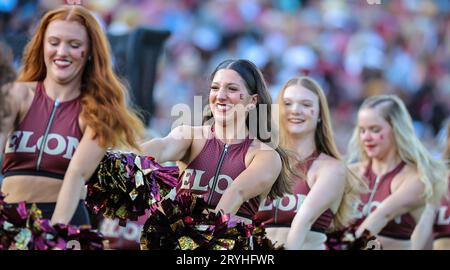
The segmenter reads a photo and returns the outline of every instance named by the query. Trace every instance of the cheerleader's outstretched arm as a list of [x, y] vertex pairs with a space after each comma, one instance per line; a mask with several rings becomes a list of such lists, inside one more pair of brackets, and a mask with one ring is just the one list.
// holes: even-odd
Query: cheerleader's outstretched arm
[[181, 160], [189, 149], [192, 143], [193, 137], [193, 127], [189, 126], [178, 126], [171, 131], [166, 137], [162, 138], [158, 138], [152, 139], [142, 144], [141, 143], [142, 154], [151, 156], [155, 158], [158, 163], [163, 163], [169, 161], [176, 161]]

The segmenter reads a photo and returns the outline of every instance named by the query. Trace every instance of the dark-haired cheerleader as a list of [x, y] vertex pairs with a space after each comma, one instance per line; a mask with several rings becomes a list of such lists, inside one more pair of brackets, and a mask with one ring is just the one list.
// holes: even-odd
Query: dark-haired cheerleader
[[259, 203], [266, 196], [273, 197], [281, 195], [288, 190], [286, 169], [287, 160], [283, 151], [272, 141], [272, 145], [264, 143], [264, 134], [258, 127], [258, 123], [266, 123], [270, 129], [271, 113], [270, 109], [271, 100], [262, 74], [254, 64], [246, 60], [227, 60], [218, 65], [211, 76], [211, 87], [209, 95], [209, 106], [212, 112], [213, 121], [200, 126], [180, 126], [172, 130], [170, 134], [164, 138], [152, 140], [142, 145], [145, 153], [155, 157], [157, 162], [178, 161], [181, 173], [177, 190], [178, 194], [188, 191], [203, 195], [209, 208], [228, 213], [235, 214], [249, 222], [258, 209]]

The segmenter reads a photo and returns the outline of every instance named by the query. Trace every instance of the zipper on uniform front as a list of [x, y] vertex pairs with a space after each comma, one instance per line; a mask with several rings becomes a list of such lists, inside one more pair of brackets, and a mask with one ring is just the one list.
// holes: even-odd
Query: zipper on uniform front
[[54, 103], [52, 111], [49, 119], [47, 125], [46, 129], [41, 141], [39, 154], [36, 166], [36, 170], [39, 171], [45, 146], [46, 146], [48, 134], [50, 130], [50, 128], [54, 119], [55, 114], [58, 107], [60, 103], [58, 98], [57, 98]]
[[375, 194], [378, 187], [381, 176], [377, 176], [375, 182], [373, 189], [372, 188], [371, 194], [369, 200], [366, 205], [367, 206], [366, 213], [363, 213], [363, 216], [368, 216], [370, 213], [371, 204], [373, 200]]
[[212, 185], [212, 190], [209, 195], [208, 198], [207, 203], [209, 207], [211, 204], [212, 196], [215, 190], [220, 171], [222, 165], [226, 154], [227, 154], [228, 148], [228, 144], [225, 144], [224, 149], [220, 157], [218, 164], [216, 168], [215, 174]]
[[278, 219], [278, 213], [279, 207], [281, 203], [282, 197], [281, 198], [277, 198], [276, 201], [275, 211], [274, 218], [274, 223], [277, 223]]

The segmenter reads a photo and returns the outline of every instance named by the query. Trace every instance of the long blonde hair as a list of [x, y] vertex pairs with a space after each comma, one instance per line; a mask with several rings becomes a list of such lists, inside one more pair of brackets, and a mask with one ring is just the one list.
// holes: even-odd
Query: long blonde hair
[[[443, 161], [433, 158], [417, 137], [412, 124], [412, 120], [402, 100], [396, 96], [390, 95], [381, 95], [367, 98], [360, 107], [359, 111], [366, 108], [379, 108], [383, 118], [387, 121], [392, 128], [399, 157], [406, 163], [416, 168], [422, 181], [425, 186], [424, 194], [426, 201], [437, 203], [445, 193], [447, 189], [447, 185], [448, 171]], [[360, 161], [365, 161], [369, 159], [360, 140], [360, 131], [358, 126], [356, 126], [349, 144], [349, 162]]]
[[[320, 86], [314, 79], [304, 76], [292, 78], [285, 83], [277, 97], [277, 102], [280, 107], [280, 117], [279, 121], [280, 125], [280, 145], [285, 148], [289, 148], [290, 144], [290, 141], [286, 126], [285, 107], [283, 100], [284, 94], [288, 87], [298, 85], [303, 87], [313, 92], [318, 97], [319, 103], [319, 118], [321, 121], [317, 123], [317, 126], [315, 132], [315, 144], [318, 152], [326, 154], [340, 161], [344, 162], [334, 140], [332, 125], [327, 99], [322, 88]], [[333, 228], [336, 229], [348, 226], [354, 216], [354, 205], [358, 202], [361, 191], [364, 187], [354, 174], [347, 168], [346, 171], [346, 183], [343, 196], [340, 205], [333, 221]], [[298, 160], [294, 160], [293, 162], [298, 162]]]
[[89, 10], [81, 6], [71, 5], [52, 10], [45, 14], [30, 41], [25, 48], [21, 69], [19, 74], [18, 81], [41, 81], [45, 79], [47, 72], [43, 54], [44, 38], [47, 27], [52, 21], [59, 20], [78, 22], [85, 28], [89, 38], [90, 46], [90, 60], [86, 64], [82, 77], [81, 94], [82, 107], [81, 116], [87, 125], [94, 130], [94, 139], [98, 139], [100, 146], [105, 147], [126, 146], [139, 149], [136, 139], [143, 134], [143, 124], [134, 112], [127, 107], [128, 91], [113, 71], [109, 45], [108, 41], [98, 22]]

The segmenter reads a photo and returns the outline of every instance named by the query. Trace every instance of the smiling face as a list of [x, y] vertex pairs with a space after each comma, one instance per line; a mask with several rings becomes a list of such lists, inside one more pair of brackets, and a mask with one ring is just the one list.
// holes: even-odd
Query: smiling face
[[358, 127], [360, 132], [359, 135], [360, 141], [363, 147], [365, 152], [369, 158], [383, 159], [391, 151], [395, 151], [395, 143], [394, 134], [391, 125], [383, 118], [381, 113], [379, 109], [375, 108], [366, 108], [361, 110], [358, 114]]
[[283, 121], [288, 133], [292, 135], [297, 135], [309, 133], [315, 133], [320, 110], [318, 97], [315, 93], [300, 85], [292, 85], [287, 87], [283, 96], [283, 104], [281, 112], [281, 121]]
[[74, 80], [81, 80], [82, 73], [88, 57], [89, 41], [85, 27], [74, 21], [55, 20], [49, 24], [45, 33], [44, 42], [44, 58], [47, 71], [47, 77], [60, 84], [65, 84]]
[[211, 84], [209, 99], [210, 107], [215, 120], [219, 123], [224, 124], [228, 122], [239, 120], [236, 118], [245, 116], [245, 110], [252, 104], [256, 105], [257, 100], [256, 95], [250, 95], [248, 91], [245, 83], [241, 76], [235, 71], [231, 69], [220, 69], [215, 74]]

